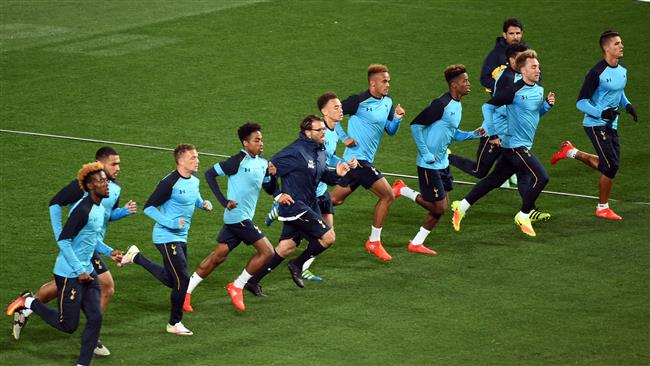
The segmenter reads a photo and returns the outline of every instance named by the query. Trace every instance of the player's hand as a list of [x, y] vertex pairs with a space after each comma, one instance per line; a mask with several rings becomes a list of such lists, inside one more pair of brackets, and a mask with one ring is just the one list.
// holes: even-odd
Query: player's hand
[[474, 134], [479, 135], [485, 137], [487, 137], [488, 136], [484, 128], [480, 127], [478, 129], [474, 130]]
[[613, 108], [609, 108], [601, 112], [601, 118], [605, 120], [613, 121], [617, 117], [618, 113], [619, 112], [615, 109]]
[[336, 167], [336, 172], [339, 176], [343, 176], [347, 174], [349, 172], [350, 168], [350, 167], [347, 163], [343, 162], [339, 162]]
[[277, 173], [277, 169], [271, 161], [269, 161], [267, 170], [270, 175], [275, 175]]
[[130, 214], [135, 214], [137, 211], [137, 205], [135, 201], [129, 200], [124, 207], [125, 208], [129, 211]]
[[203, 205], [204, 206], [202, 206], [205, 211], [212, 211], [213, 207], [212, 203], [208, 200], [204, 200]]
[[497, 137], [488, 141], [489, 143], [495, 145], [495, 146], [499, 146], [501, 145], [501, 141], [499, 137]]
[[294, 201], [292, 197], [288, 194], [284, 193], [282, 193], [278, 199], [277, 202], [281, 205], [290, 205], [294, 203]]
[[355, 169], [359, 166], [358, 160], [355, 158], [350, 159], [347, 163], [350, 167], [350, 168]]
[[632, 104], [627, 104], [626, 109], [627, 113], [629, 113], [632, 117], [635, 122], [638, 122], [638, 117], [636, 112]]
[[185, 219], [183, 218], [179, 218], [178, 223], [179, 223], [179, 227], [177, 228], [182, 229], [183, 229], [183, 228], [185, 224]]
[[356, 146], [356, 141], [353, 139], [349, 137], [344, 141], [344, 145], [347, 147], [352, 147]]
[[230, 200], [227, 202], [226, 209], [231, 210], [237, 207], [237, 202], [232, 200]]
[[115, 249], [111, 252], [111, 259], [118, 263], [120, 263], [122, 259], [123, 255], [123, 253], [121, 250]]
[[422, 157], [425, 162], [425, 163], [429, 164], [433, 164], [436, 160], [434, 155], [429, 152], [425, 154]]
[[402, 105], [398, 103], [395, 109], [394, 113], [399, 119], [403, 119], [403, 118], [405, 115], [405, 110], [400, 106]]
[[90, 276], [87, 272], [83, 272], [82, 274], [78, 276], [78, 278], [79, 282], [84, 283], [89, 283], [93, 281], [94, 280], [92, 276]]
[[548, 96], [547, 96], [546, 100], [549, 104], [550, 106], [554, 106], [555, 102], [555, 93], [553, 92], [549, 92]]

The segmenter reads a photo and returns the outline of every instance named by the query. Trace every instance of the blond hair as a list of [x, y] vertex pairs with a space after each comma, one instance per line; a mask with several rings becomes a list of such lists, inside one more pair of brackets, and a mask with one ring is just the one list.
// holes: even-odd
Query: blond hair
[[386, 65], [380, 64], [370, 64], [367, 71], [368, 73], [368, 79], [369, 79], [376, 74], [385, 72], [389, 72], [388, 68]]
[[537, 59], [537, 54], [534, 50], [530, 49], [527, 50], [520, 53], [519, 54], [515, 59], [515, 63], [517, 71], [520, 71], [521, 69], [525, 64], [528, 59]]
[[98, 162], [93, 162], [91, 163], [84, 164], [78, 172], [77, 179], [79, 186], [83, 191], [87, 191], [85, 185], [87, 182], [89, 177], [98, 172], [103, 171], [104, 167], [102, 163]]

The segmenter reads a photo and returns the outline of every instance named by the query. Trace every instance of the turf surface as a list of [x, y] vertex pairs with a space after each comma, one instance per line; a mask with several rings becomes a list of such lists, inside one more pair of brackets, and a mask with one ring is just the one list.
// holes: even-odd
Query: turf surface
[[[201, 151], [233, 155], [239, 149], [235, 128], [247, 120], [263, 124], [267, 157], [295, 139], [299, 119], [315, 110], [315, 98], [329, 89], [344, 97], [365, 89], [365, 69], [372, 61], [385, 63], [391, 68], [391, 95], [407, 110], [407, 122], [446, 89], [441, 72], [448, 63], [466, 63], [474, 90], [465, 100], [462, 127], [468, 130], [481, 124], [480, 106], [486, 99], [478, 80], [481, 64], [507, 16], [518, 16], [526, 26], [524, 39], [539, 52], [545, 88], [557, 93], [557, 106], [542, 119], [533, 150], [552, 176], [547, 190], [596, 195], [598, 174], [571, 160], [552, 167], [546, 163], [564, 138], [591, 152], [574, 102], [586, 72], [600, 59], [596, 38], [606, 28], [616, 28], [623, 36], [629, 81], [625, 92], [640, 114], [640, 124], [621, 116], [622, 165], [614, 187], [612, 207], [625, 218], [622, 222], [604, 222], [593, 217], [595, 200], [543, 194], [537, 204], [554, 215], [550, 222], [536, 225], [537, 239], [524, 238], [511, 221], [520, 204], [516, 191], [496, 190], [469, 211], [460, 233], [453, 232], [447, 214], [426, 242], [441, 253], [434, 257], [406, 253], [406, 243], [416, 233], [424, 212], [408, 200], [396, 200], [381, 236], [394, 260], [383, 264], [363, 252], [375, 198], [361, 189], [336, 211], [337, 244], [314, 263], [314, 271], [326, 279], [298, 290], [282, 266], [263, 281], [269, 298], [246, 296], [247, 312], [237, 313], [223, 289], [240, 271], [252, 248], [241, 247], [194, 292], [194, 311], [183, 322], [196, 333], [192, 338], [174, 337], [163, 332], [168, 315], [168, 291], [139, 267], [112, 268], [117, 291], [106, 315], [101, 337], [114, 355], [94, 359], [94, 364], [300, 364], [645, 365], [650, 364], [650, 253], [647, 242], [650, 207], [633, 202], [650, 202], [650, 189], [647, 183], [650, 107], [650, 35], [643, 19], [650, 19], [650, 5], [637, 2], [535, 2], [405, 1], [397, 2], [363, 1], [83, 2], [5, 1], [0, 4], [0, 128], [172, 147], [181, 142], [195, 143]], [[101, 144], [0, 133], [0, 303], [6, 304], [25, 288], [35, 289], [49, 278], [57, 251], [48, 222], [47, 203]], [[80, 333], [65, 336], [34, 316], [18, 343], [11, 338], [9, 318], [0, 341], [0, 364], [72, 364], [77, 358]], [[171, 153], [118, 146], [123, 163], [122, 200], [135, 199], [141, 207], [159, 179], [174, 168]], [[416, 150], [406, 127], [394, 137], [384, 137], [375, 162], [384, 171], [414, 175]], [[136, 242], [147, 256], [158, 260], [158, 253], [150, 243], [152, 221], [141, 213], [110, 226], [106, 241], [120, 249]], [[212, 249], [223, 211], [217, 207], [213, 213], [195, 212], [188, 250], [192, 269]], [[272, 201], [266, 195], [259, 201], [257, 220], [260, 224]], [[476, 143], [452, 145], [454, 152], [473, 156]], [[451, 198], [461, 198], [471, 187], [457, 184]], [[275, 224], [264, 232], [275, 241], [281, 227]], [[201, 172], [219, 159], [203, 156]], [[454, 169], [457, 180], [474, 180]], [[205, 183], [202, 188], [204, 198], [212, 197]]]

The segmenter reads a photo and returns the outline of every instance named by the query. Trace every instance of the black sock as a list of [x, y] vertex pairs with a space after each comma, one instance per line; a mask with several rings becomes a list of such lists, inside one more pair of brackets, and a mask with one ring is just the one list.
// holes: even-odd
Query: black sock
[[297, 266], [302, 267], [306, 261], [313, 257], [315, 257], [327, 249], [327, 248], [321, 245], [317, 239], [310, 239], [308, 246], [296, 259], [291, 262]]
[[259, 283], [264, 276], [265, 276], [278, 266], [279, 264], [283, 262], [285, 258], [281, 257], [278, 253], [274, 251], [274, 254], [272, 258], [257, 272], [248, 280], [248, 283]]

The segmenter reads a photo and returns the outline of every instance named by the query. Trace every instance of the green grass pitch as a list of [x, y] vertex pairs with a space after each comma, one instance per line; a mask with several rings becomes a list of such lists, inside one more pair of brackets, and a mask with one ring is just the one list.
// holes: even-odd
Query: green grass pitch
[[[572, 160], [551, 167], [547, 162], [562, 140], [570, 139], [577, 147], [592, 151], [574, 103], [586, 72], [599, 60], [598, 34], [611, 27], [622, 33], [629, 79], [626, 94], [639, 112], [638, 125], [625, 113], [619, 123], [622, 157], [611, 204], [625, 220], [607, 223], [594, 217], [594, 199], [543, 194], [537, 205], [553, 214], [552, 221], [536, 225], [537, 238], [525, 238], [511, 221], [520, 204], [516, 191], [498, 190], [483, 199], [467, 214], [460, 234], [453, 231], [447, 213], [425, 243], [440, 252], [437, 256], [409, 255], [405, 246], [417, 231], [425, 212], [406, 199], [395, 201], [381, 236], [394, 261], [382, 264], [362, 248], [370, 229], [374, 195], [361, 189], [336, 210], [337, 243], [312, 268], [326, 280], [298, 289], [282, 266], [263, 281], [269, 298], [245, 297], [247, 311], [238, 314], [223, 287], [239, 274], [252, 249], [242, 246], [194, 292], [194, 310], [183, 321], [196, 334], [188, 338], [165, 334], [170, 292], [136, 265], [120, 269], [110, 264], [117, 290], [105, 316], [101, 338], [114, 354], [107, 358], [94, 357], [95, 365], [578, 365], [650, 365], [650, 207], [634, 202], [650, 202], [648, 179], [650, 104], [650, 4], [634, 1], [255, 1], [0, 1], [0, 128], [168, 147], [184, 141], [196, 144], [200, 151], [227, 154], [238, 152], [236, 128], [245, 121], [261, 122], [268, 157], [296, 138], [300, 118], [316, 111], [315, 98], [323, 92], [333, 90], [342, 98], [366, 88], [365, 67], [374, 62], [386, 63], [391, 71], [391, 94], [407, 111], [406, 123], [446, 89], [442, 72], [451, 62], [467, 64], [474, 91], [464, 99], [463, 129], [469, 130], [482, 122], [480, 107], [486, 98], [478, 79], [483, 58], [492, 48], [504, 18], [516, 16], [525, 24], [525, 40], [538, 51], [546, 90], [557, 92], [557, 106], [541, 120], [533, 150], [550, 172], [549, 190], [596, 196], [598, 174]], [[0, 304], [6, 304], [24, 289], [35, 289], [49, 279], [57, 250], [49, 224], [47, 205], [52, 195], [68, 182], [101, 144], [4, 133], [0, 134]], [[11, 336], [9, 317], [0, 322], [0, 364], [5, 365], [72, 365], [78, 356], [80, 331], [70, 336], [54, 330], [34, 315], [17, 343]], [[157, 181], [174, 168], [170, 152], [116, 146], [122, 157], [122, 200], [135, 199], [141, 208]], [[375, 161], [382, 171], [414, 175], [416, 150], [406, 124], [395, 137], [384, 137]], [[151, 242], [152, 221], [141, 213], [109, 226], [107, 242], [121, 249], [136, 242], [147, 256], [160, 260]], [[196, 212], [189, 240], [189, 260], [192, 270], [211, 249], [223, 218], [220, 206], [213, 213]], [[262, 194], [255, 220], [261, 224], [272, 199]], [[456, 153], [474, 156], [475, 141], [451, 146]], [[450, 197], [460, 199], [471, 187], [457, 184]], [[264, 230], [273, 242], [278, 238], [280, 224]], [[201, 173], [219, 159], [202, 156]], [[455, 169], [456, 180], [475, 181]], [[202, 184], [203, 197], [213, 198], [206, 184]]]

